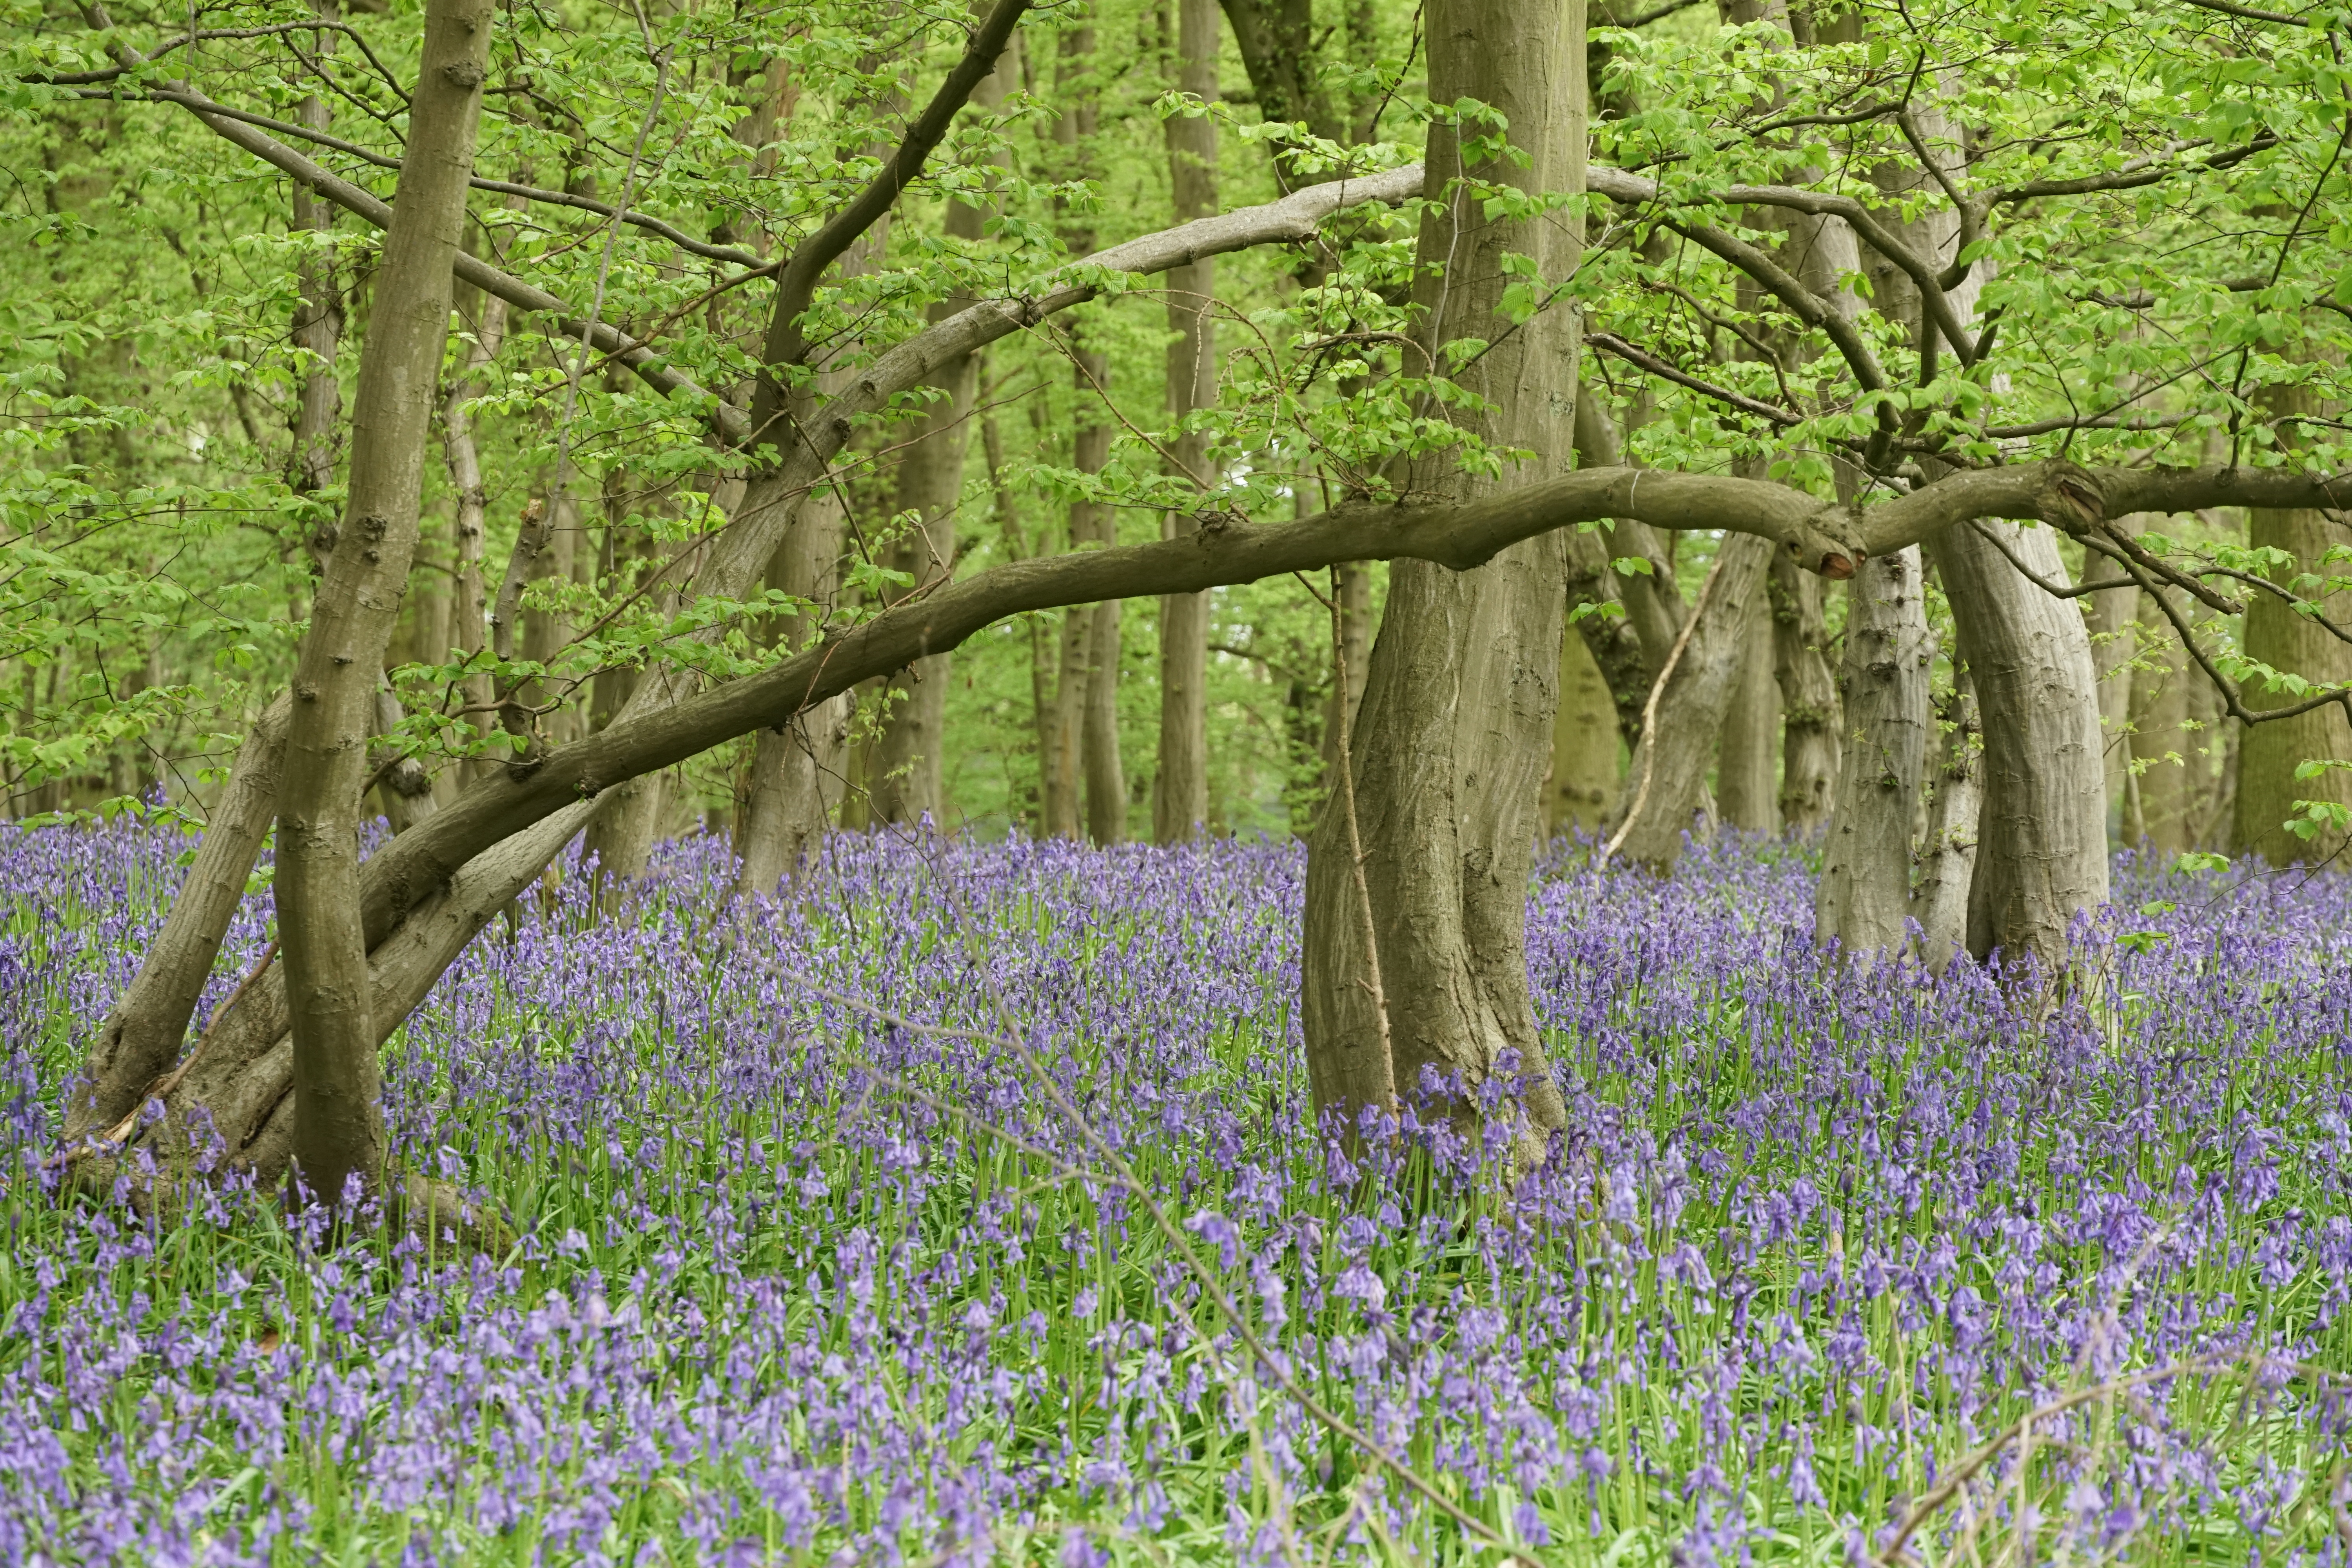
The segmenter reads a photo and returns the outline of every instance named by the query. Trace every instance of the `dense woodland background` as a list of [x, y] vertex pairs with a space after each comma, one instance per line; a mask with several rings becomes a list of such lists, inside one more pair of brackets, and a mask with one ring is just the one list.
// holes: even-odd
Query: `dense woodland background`
[[[287, 679], [341, 485], [342, 420], [370, 310], [379, 235], [233, 148], [155, 89], [171, 79], [307, 131], [309, 155], [387, 194], [416, 34], [410, 12], [241, 6], [114, 19], [152, 50], [196, 25], [165, 66], [126, 76], [81, 14], [16, 8], [5, 136], [5, 468], [0, 468], [5, 788], [11, 816], [152, 808], [201, 819], [243, 727]], [[2243, 7], [1971, 6], [1838, 19], [1744, 13], [1686, 5], [1592, 22], [1595, 163], [1725, 179], [1867, 153], [1838, 116], [1951, 57], [1981, 159], [2090, 169], [2250, 138], [2278, 142], [2218, 171], [2117, 193], [2009, 205], [1983, 300], [2011, 320], [1989, 377], [2008, 425], [2087, 418], [2042, 447], [2126, 462], [2329, 445], [2345, 329], [2333, 63]], [[835, 600], [874, 604], [950, 559], [959, 574], [1094, 541], [1159, 538], [1181, 467], [1206, 462], [1216, 504], [1265, 521], [1320, 508], [1412, 444], [1412, 414], [1381, 383], [1412, 377], [1402, 285], [1412, 222], [1355, 214], [1316, 247], [1261, 247], [1213, 263], [1213, 384], [1197, 416], [1171, 389], [1184, 282], [1147, 279], [985, 351], [947, 429], [924, 439], [919, 398], [862, 432], [838, 485], [847, 526]], [[722, 391], [743, 380], [768, 285], [721, 287], [856, 190], [960, 37], [938, 6], [514, 7], [501, 14], [477, 172], [467, 246], [651, 342]], [[505, 755], [518, 690], [541, 739], [562, 742], [613, 712], [638, 666], [715, 619], [729, 634], [691, 652], [715, 674], [749, 668], [777, 632], [753, 604], [681, 603], [670, 571], [727, 501], [730, 467], [688, 416], [536, 315], [502, 311], [461, 285], [417, 566], [391, 657], [396, 738], [446, 802], [477, 760]], [[1375, 0], [1329, 9], [1241, 0], [1205, 16], [1216, 58], [1185, 67], [1176, 5], [1041, 7], [937, 160], [821, 307], [845, 347], [835, 376], [956, 300], [1019, 286], [1064, 257], [1342, 172], [1409, 162], [1429, 113], [1417, 10]], [[1151, 837], [1161, 758], [1161, 603], [1010, 620], [954, 653], [925, 786], [874, 808], [889, 703], [867, 688], [836, 771], [841, 824], [919, 813], [978, 832]], [[1853, 407], [1790, 320], [1731, 268], [1633, 210], [1593, 207], [1593, 258], [1569, 285], [1587, 323], [1694, 378], [1795, 411], [1793, 426], [1590, 350], [1585, 373], [1638, 462], [1828, 485], [1823, 439]], [[2352, 755], [2340, 712], [2253, 752], [2151, 595], [2128, 585], [2081, 597], [2098, 665], [2113, 840], [2288, 858], [2342, 839], [2294, 802], [2347, 798], [2343, 774], [2288, 778], [2296, 763]], [[1324, 588], [1278, 578], [1209, 595], [1202, 720], [1210, 832], [1303, 833], [1325, 792], [1335, 663]], [[1749, 830], [1822, 826], [1847, 591], [1760, 595], [1703, 807]], [[1554, 827], [1603, 830], [1623, 811], [1628, 701], [1570, 639], [1549, 815]], [[751, 740], [673, 770], [660, 828], [729, 832], [750, 793]], [[2347, 651], [2326, 638], [2265, 649], [2242, 617], [2174, 594], [2200, 638], [2309, 682], [2343, 679]], [[1661, 531], [1656, 560], [1570, 584], [1574, 605], [1606, 620], [1627, 574], [1651, 571], [1696, 596], [1717, 541]], [[2255, 545], [2242, 510], [2214, 509], [2144, 524], [2194, 549]], [[1937, 689], [1952, 713], [1949, 608], [1930, 582]], [[1377, 617], [1385, 567], [1344, 584]]]

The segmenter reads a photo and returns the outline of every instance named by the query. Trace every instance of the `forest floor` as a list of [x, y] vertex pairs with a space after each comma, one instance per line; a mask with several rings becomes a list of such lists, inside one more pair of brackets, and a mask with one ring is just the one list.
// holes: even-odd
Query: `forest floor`
[[[1302, 852], [1289, 845], [1177, 851], [840, 841], [793, 902], [730, 903], [717, 842], [672, 846], [642, 894], [601, 919], [575, 875], [485, 934], [390, 1048], [386, 1097], [401, 1157], [506, 1215], [522, 1239], [501, 1258], [385, 1231], [327, 1250], [317, 1218], [230, 1189], [164, 1222], [52, 1195], [47, 1157], [62, 1082], [159, 919], [186, 841], [130, 827], [0, 831], [0, 1562], [45, 1563], [2346, 1563], [2352, 1537], [2352, 879], [2184, 877], [2121, 864], [2117, 918], [2084, 936], [2084, 972], [2063, 1004], [2022, 1011], [1981, 973], [1841, 969], [1804, 941], [1811, 868], [1797, 850], [1731, 844], [1696, 852], [1672, 879], [1600, 870], [1566, 846], [1544, 867], [1530, 909], [1531, 977], [1570, 1106], [1558, 1157], [1514, 1190], [1444, 1136], [1382, 1140], [1353, 1163], [1313, 1126], [1294, 1010]], [[263, 948], [268, 899], [249, 900], [202, 1017]]]

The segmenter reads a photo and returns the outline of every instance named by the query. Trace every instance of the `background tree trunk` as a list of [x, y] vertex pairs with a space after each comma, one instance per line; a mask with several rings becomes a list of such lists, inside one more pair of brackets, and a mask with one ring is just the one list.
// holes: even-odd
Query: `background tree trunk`
[[1858, 956], [1897, 952], [1904, 947], [1911, 899], [1912, 843], [1927, 753], [1933, 644], [1927, 621], [1921, 553], [1912, 547], [1864, 562], [1851, 582], [1843, 667], [1844, 751], [1837, 772], [1838, 790], [1816, 896], [1814, 939]]
[[[2315, 778], [2297, 780], [2294, 769], [2308, 760], [2352, 760], [2352, 728], [2340, 706], [2248, 727], [2239, 741], [2234, 837], [2240, 852], [2259, 854], [2274, 864], [2338, 856], [2346, 848], [2346, 836], [2324, 831], [2306, 840], [2285, 830], [2298, 799], [2352, 804], [2352, 770], [2332, 768]], [[2248, 594], [2243, 647], [2248, 657], [2319, 685], [2352, 682], [2352, 647], [2270, 595], [2257, 590]], [[2320, 511], [2250, 510], [2249, 544], [2287, 551], [2296, 564], [2283, 579], [2305, 572], [2339, 579], [2347, 574], [2344, 564], [2320, 565], [2328, 549], [2352, 542], [2352, 532]], [[2244, 682], [2242, 701], [2249, 709], [2285, 706], [2299, 699], [2287, 692], [2270, 692], [2256, 679]], [[2267, 400], [2281, 414], [2315, 414], [2299, 391], [2273, 394]], [[2322, 607], [2340, 625], [2347, 622], [2352, 592], [2321, 597]]]
[[[1162, 845], [1189, 839], [1203, 832], [1208, 816], [1205, 672], [1209, 599], [1205, 593], [1164, 596], [1160, 603], [1160, 721], [1154, 789], [1154, 839]], [[1205, 258], [1169, 273], [1167, 392], [1171, 426], [1216, 404], [1214, 345], [1214, 260]], [[1177, 223], [1205, 216], [1216, 211], [1218, 148], [1214, 119], [1204, 114], [1171, 116], [1164, 123]], [[1218, 99], [1219, 14], [1216, 0], [1178, 0], [1177, 88], [1213, 105]], [[1185, 431], [1169, 444], [1175, 466], [1203, 490], [1213, 486], [1205, 433]], [[1188, 535], [1199, 527], [1197, 515], [1188, 511], [1167, 514], [1167, 537]]]
[[1841, 751], [1841, 702], [1827, 655], [1828, 634], [1824, 610], [1827, 584], [1783, 555], [1775, 555], [1767, 585], [1773, 635], [1773, 666], [1783, 722], [1782, 780], [1779, 805], [1781, 826], [1789, 832], [1808, 836], [1828, 822], [1837, 793]]
[[1968, 948], [1979, 960], [2000, 949], [2015, 963], [2031, 953], [2049, 973], [2063, 963], [2068, 926], [2075, 914], [2104, 903], [2109, 891], [2096, 674], [2082, 615], [2072, 601], [2055, 599], [2024, 578], [1994, 541], [2039, 577], [2063, 585], [2068, 576], [2052, 529], [1981, 521], [1946, 529], [1928, 546], [1953, 608], [1959, 650], [1972, 676], [1984, 728], [1984, 786], [1968, 921]]
[[[2204, 681], [2153, 595], [2142, 590], [2145, 604], [2137, 619], [2142, 639], [2138, 667], [2131, 676], [2129, 753], [2131, 760], [2127, 847], [2146, 845], [2157, 854], [2170, 859], [2190, 847], [2194, 832], [2193, 815], [2198, 802], [2192, 791], [2191, 768], [2201, 760], [2197, 738], [2190, 733], [2192, 684]], [[2184, 595], [2175, 595], [2173, 608], [2182, 611]]]
[[1773, 833], [1780, 829], [1778, 738], [1780, 728], [1781, 691], [1773, 673], [1776, 642], [1775, 608], [1764, 595], [1758, 595], [1749, 603], [1733, 690], [1722, 721], [1717, 763], [1716, 798], [1723, 822], [1745, 832]]
[[280, 794], [277, 895], [293, 1053], [295, 1156], [313, 1193], [335, 1198], [352, 1179], [373, 1182], [385, 1155], [366, 941], [358, 898], [358, 818], [374, 696], [417, 537], [423, 462], [451, 308], [451, 268], [458, 250], [495, 8], [484, 0], [432, 0], [393, 220], [386, 234], [355, 396], [349, 505], [331, 544], [297, 666]]
[[[2127, 844], [2132, 836], [2123, 834], [2120, 821], [2130, 780], [2132, 703], [2135, 679], [2132, 664], [2137, 649], [2139, 589], [2127, 584], [2123, 587], [2101, 589], [2088, 595], [2088, 630], [2099, 686], [2098, 698], [2102, 726], [2103, 774], [2105, 782], [2107, 813], [2117, 836]], [[2120, 574], [2110, 563], [2094, 563], [2088, 574], [2104, 579]], [[2137, 534], [2144, 519], [2126, 518], [2117, 525]]]
[[[1303, 952], [1303, 1018], [1316, 1103], [1354, 1127], [1359, 1110], [1416, 1089], [1430, 1068], [1475, 1085], [1514, 1065], [1528, 1079], [1522, 1119], [1509, 1132], [1518, 1161], [1538, 1160], [1564, 1112], [1528, 1002], [1524, 928], [1540, 783], [1555, 715], [1565, 595], [1565, 547], [1555, 535], [1507, 548], [1481, 568], [1458, 574], [1414, 562], [1395, 564], [1350, 754], [1355, 790], [1327, 805], [1310, 843]], [[1546, 310], [1515, 332], [1497, 330], [1507, 253], [1535, 258], [1547, 279], [1568, 275], [1581, 237], [1568, 223], [1486, 217], [1482, 204], [1462, 201], [1425, 215], [1419, 237], [1415, 296], [1431, 349], [1465, 335], [1493, 342], [1462, 376], [1493, 413], [1458, 416], [1486, 439], [1549, 455], [1551, 471], [1569, 468], [1575, 387], [1575, 321], [1566, 310]], [[1455, 128], [1433, 122], [1428, 132], [1429, 191], [1445, 193], [1462, 174], [1542, 192], [1580, 192], [1585, 148], [1582, 6], [1528, 7], [1499, 0], [1439, 0], [1428, 9], [1430, 94], [1443, 103], [1471, 96], [1499, 110], [1527, 164], [1498, 159], [1465, 171]], [[1412, 475], [1415, 491], [1465, 498], [1496, 487], [1457, 469], [1449, 454]], [[1501, 484], [1549, 477], [1542, 459]], [[1471, 1122], [1475, 1100], [1454, 1100], [1457, 1122]]]
[[1671, 656], [1654, 688], [1642, 735], [1628, 769], [1629, 810], [1612, 840], [1612, 852], [1660, 870], [1672, 867], [1706, 797], [1706, 773], [1749, 649], [1749, 619], [1762, 597], [1773, 546], [1759, 537], [1727, 534], [1693, 612], [1677, 657]]
[[[298, 299], [290, 338], [305, 357], [298, 392], [289, 472], [289, 486], [298, 493], [310, 497], [332, 486], [341, 401], [338, 356], [346, 317], [331, 242], [337, 208], [298, 180], [292, 188], [292, 227], [306, 239], [296, 266]], [[296, 117], [306, 128], [323, 132], [331, 129], [332, 117], [325, 102], [313, 93], [301, 100]], [[331, 0], [318, 0], [313, 8], [321, 20], [336, 20], [340, 10]], [[323, 56], [333, 46], [333, 34], [313, 33], [310, 44]]]
[[1940, 701], [1938, 718], [1943, 738], [1927, 825], [1919, 855], [1919, 871], [1912, 895], [1910, 916], [1921, 928], [1920, 954], [1931, 967], [1940, 970], [1968, 946], [1969, 897], [1978, 847], [1978, 822], [1982, 802], [1982, 735], [1973, 679], [1964, 661], [1955, 661], [1953, 689]]
[[1087, 637], [1082, 740], [1087, 833], [1096, 846], [1112, 846], [1127, 838], [1128, 792], [1120, 745], [1118, 693], [1122, 667], [1121, 605], [1113, 599], [1094, 605]]
[[1570, 634], [1562, 637], [1558, 711], [1554, 725], [1551, 767], [1546, 795], [1546, 827], [1550, 835], [1600, 834], [1619, 795], [1622, 749], [1613, 693], [1583, 637]]

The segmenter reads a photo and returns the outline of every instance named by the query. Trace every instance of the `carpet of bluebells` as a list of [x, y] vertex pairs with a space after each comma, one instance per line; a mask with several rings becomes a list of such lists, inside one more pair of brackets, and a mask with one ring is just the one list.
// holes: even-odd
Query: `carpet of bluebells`
[[[1699, 848], [1670, 880], [1605, 869], [1562, 845], [1531, 890], [1529, 966], [1571, 1121], [1549, 1163], [1516, 1184], [1444, 1130], [1339, 1143], [1314, 1124], [1295, 1016], [1302, 852], [1289, 845], [1170, 851], [842, 839], [795, 898], [751, 907], [727, 900], [723, 845], [673, 845], [643, 890], [603, 915], [575, 867], [488, 931], [388, 1049], [387, 1100], [401, 1157], [508, 1216], [520, 1241], [497, 1257], [382, 1226], [330, 1247], [316, 1215], [231, 1186], [163, 1218], [56, 1195], [47, 1153], [78, 1045], [131, 973], [179, 872], [184, 840], [132, 826], [0, 830], [0, 1562], [40, 1563], [2352, 1563], [2352, 880], [2119, 868], [2119, 915], [2083, 934], [2083, 970], [2062, 993], [1906, 967], [1861, 973], [1810, 947], [1806, 857], [1775, 845]], [[254, 897], [224, 953], [207, 1013], [268, 942], [268, 898]]]

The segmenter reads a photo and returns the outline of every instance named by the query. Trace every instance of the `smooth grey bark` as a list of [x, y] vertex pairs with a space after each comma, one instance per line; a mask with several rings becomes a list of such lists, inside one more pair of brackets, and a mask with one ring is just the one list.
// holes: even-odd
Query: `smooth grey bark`
[[[763, 727], [756, 734], [738, 845], [738, 892], [772, 895], [782, 881], [809, 863], [842, 799], [849, 710], [846, 697], [826, 699], [782, 725]], [[777, 627], [777, 646], [796, 649], [814, 642], [823, 610], [837, 594], [841, 538], [845, 515], [836, 491], [827, 490], [805, 499], [771, 566], [768, 584], [813, 605], [806, 624]]]
[[[2100, 589], [2087, 595], [2089, 637], [2098, 679], [2106, 805], [2111, 820], [2119, 820], [2130, 784], [2130, 731], [2134, 683], [2133, 660], [2137, 650], [2139, 589], [2127, 583], [2124, 586]], [[2124, 519], [2117, 526], [2137, 534], [2145, 519]]]
[[453, 261], [457, 258], [495, 9], [487, 0], [431, 0], [425, 15], [419, 79], [412, 98], [407, 152], [381, 259], [353, 404], [349, 495], [343, 521], [323, 552], [324, 570], [296, 667], [279, 794], [276, 889], [294, 1062], [293, 1154], [312, 1192], [331, 1199], [377, 1178], [385, 1154], [377, 1051], [359, 885], [358, 815], [376, 690], [418, 535], [423, 466], [450, 316]]
[[1097, 846], [1113, 845], [1126, 840], [1129, 797], [1120, 742], [1118, 692], [1122, 671], [1121, 605], [1118, 599], [1106, 599], [1093, 605], [1086, 644], [1087, 658], [1081, 742], [1088, 838]]
[[1934, 647], [1926, 615], [1923, 563], [1917, 547], [1865, 562], [1851, 581], [1843, 673], [1843, 752], [1837, 772], [1837, 792], [1815, 903], [1814, 937], [1820, 944], [1833, 942], [1857, 958], [1902, 952], [1910, 910], [1913, 837], [1927, 760]]
[[1749, 601], [1731, 697], [1719, 730], [1715, 795], [1720, 817], [1728, 826], [1748, 832], [1774, 833], [1780, 828], [1777, 747], [1780, 721], [1780, 689], [1773, 670], [1776, 637], [1774, 608], [1766, 595], [1758, 595]]
[[[306, 356], [298, 389], [289, 479], [297, 494], [316, 495], [332, 485], [341, 402], [338, 354], [345, 325], [345, 312], [330, 240], [335, 219], [334, 205], [298, 181], [292, 189], [292, 227], [306, 239], [296, 263], [297, 302], [290, 340]], [[324, 101], [313, 93], [304, 98], [296, 111], [299, 123], [320, 132], [331, 129], [332, 116]], [[331, 0], [319, 0], [314, 11], [322, 20], [334, 21], [340, 13]], [[313, 34], [312, 46], [322, 53], [332, 47], [334, 34]]]
[[[2315, 778], [2296, 779], [2295, 769], [2305, 761], [2352, 761], [2352, 723], [2339, 706], [2244, 728], [2239, 741], [2234, 812], [2235, 842], [2240, 852], [2259, 854], [2275, 865], [2339, 856], [2347, 844], [2344, 834], [2323, 831], [2305, 840], [2284, 827], [2302, 800], [2352, 805], [2352, 770], [2333, 767]], [[2243, 647], [2248, 657], [2320, 686], [2352, 682], [2352, 647], [2268, 593], [2248, 593]], [[2315, 573], [2326, 580], [2347, 575], [2342, 563], [2321, 566], [2327, 551], [2352, 543], [2352, 530], [2323, 510], [2263, 508], [2249, 511], [2249, 544], [2287, 551], [2296, 564], [2284, 577]], [[2285, 706], [2298, 699], [2287, 691], [2270, 692], [2262, 679], [2242, 681], [2241, 704], [2250, 710]], [[2307, 395], [2296, 391], [2272, 394], [2267, 400], [2281, 415], [2314, 415]], [[2312, 595], [2330, 617], [2344, 625], [2352, 593]]]
[[[1566, 583], [1563, 542], [1549, 537], [1507, 548], [1475, 571], [1452, 574], [1411, 562], [1395, 565], [1349, 754], [1352, 784], [1328, 805], [1309, 843], [1301, 1003], [1316, 1105], [1353, 1129], [1360, 1112], [1420, 1090], [1429, 1070], [1458, 1080], [1445, 1110], [1464, 1131], [1483, 1131], [1473, 1088], [1512, 1069], [1525, 1085], [1501, 1128], [1519, 1165], [1539, 1160], [1565, 1116], [1528, 1000], [1524, 925], [1543, 773], [1555, 715]], [[1533, 257], [1548, 279], [1569, 274], [1581, 238], [1569, 223], [1489, 216], [1483, 203], [1448, 200], [1423, 218], [1414, 290], [1426, 350], [1471, 336], [1493, 345], [1458, 374], [1489, 412], [1451, 411], [1483, 439], [1537, 452], [1563, 470], [1571, 459], [1577, 322], [1564, 310], [1545, 310], [1515, 332], [1499, 329], [1505, 255]], [[1525, 7], [1496, 0], [1440, 0], [1428, 10], [1429, 91], [1440, 102], [1472, 95], [1498, 110], [1526, 163], [1499, 158], [1465, 168], [1456, 128], [1433, 122], [1427, 132], [1431, 189], [1445, 194], [1459, 175], [1547, 193], [1581, 191], [1585, 143], [1582, 5]], [[1460, 500], [1525, 487], [1542, 468], [1488, 480], [1460, 472], [1448, 453], [1411, 474], [1414, 491]]]
[[1761, 601], [1773, 549], [1768, 541], [1739, 533], [1726, 537], [1676, 647], [1654, 685], [1639, 742], [1628, 769], [1628, 810], [1610, 841], [1609, 853], [1661, 870], [1673, 865], [1705, 802], [1707, 768], [1749, 648], [1749, 625], [1752, 609]]
[[2063, 585], [2068, 576], [2052, 530], [1984, 521], [1946, 530], [1927, 545], [1953, 609], [1958, 648], [1972, 676], [1984, 733], [1983, 795], [1969, 910], [1968, 949], [1980, 960], [1999, 949], [2014, 963], [2031, 955], [2050, 974], [2064, 963], [2068, 929], [2075, 915], [2105, 902], [2108, 891], [2104, 779], [2095, 668], [2082, 616], [2072, 602], [2053, 598], [2025, 579], [2010, 556], [2044, 580]]
[[1353, 731], [1361, 705], [1371, 639], [1370, 571], [1360, 563], [1336, 567], [1331, 589], [1340, 619], [1330, 691], [1326, 701], [1322, 743], [1325, 794], [1338, 787], [1338, 752], [1340, 735]]
[[1554, 725], [1550, 770], [1545, 794], [1547, 831], [1555, 837], [1578, 831], [1589, 835], [1601, 833], [1620, 792], [1622, 746], [1613, 695], [1584, 637], [1572, 635], [1562, 637], [1559, 705]]
[[[1205, 831], [1209, 809], [1205, 726], [1208, 596], [1197, 594], [1163, 596], [1160, 604], [1160, 730], [1153, 792], [1153, 839], [1164, 845], [1192, 838]], [[1166, 363], [1168, 412], [1177, 433], [1168, 444], [1172, 467], [1203, 490], [1213, 486], [1205, 433], [1181, 429], [1187, 418], [1216, 405], [1213, 258], [1171, 270], [1167, 282], [1169, 343]], [[1176, 222], [1190, 222], [1216, 210], [1217, 140], [1213, 117], [1205, 113], [1171, 116], [1164, 123]], [[1211, 104], [1216, 102], [1220, 30], [1217, 0], [1178, 0], [1177, 88]], [[1186, 538], [1201, 526], [1197, 513], [1170, 512], [1163, 526], [1169, 538]]]
[[[2162, 857], [2174, 857], [2193, 846], [2198, 802], [2191, 783], [2191, 769], [2200, 749], [2190, 731], [2192, 684], [2204, 682], [2164, 611], [2144, 589], [2140, 598], [2147, 601], [2138, 618], [2143, 644], [2132, 676], [2129, 749], [2133, 776], [2128, 780], [2125, 827], [2127, 846], [2145, 845]], [[2200, 606], [2172, 595], [2172, 609], [2193, 622]]]
[[290, 699], [282, 694], [266, 707], [249, 730], [208, 818], [197, 854], [157, 935], [146, 944], [140, 971], [115, 1003], [88, 1048], [81, 1079], [68, 1099], [63, 1133], [69, 1143], [114, 1124], [136, 1110], [152, 1084], [168, 1070], [182, 1049], [189, 1024], [276, 815]]
[[[486, 541], [487, 495], [468, 405], [482, 394], [483, 381], [505, 339], [507, 302], [493, 296], [483, 296], [457, 374], [452, 380], [442, 406], [444, 457], [457, 500], [453, 528], [456, 553], [452, 616], [455, 650], [470, 663], [478, 663], [485, 648], [490, 603], [483, 568]], [[488, 673], [478, 670], [463, 679], [461, 689], [470, 722], [482, 729], [489, 724], [496, 697]], [[478, 760], [464, 770], [469, 780], [486, 776], [491, 763]]]
[[1775, 557], [1767, 586], [1773, 637], [1771, 657], [1782, 721], [1782, 771], [1779, 805], [1781, 826], [1793, 834], [1811, 835], [1829, 821], [1836, 799], [1841, 755], [1841, 712], [1839, 692], [1827, 658], [1826, 584], [1784, 557]]
[[1978, 824], [1982, 804], [1982, 731], [1972, 677], [1964, 661], [1955, 661], [1953, 688], [1937, 704], [1941, 744], [1927, 830], [1918, 855], [1918, 871], [1910, 903], [1910, 919], [1920, 927], [1919, 948], [1922, 960], [1939, 972], [1968, 947], [1969, 906], [1978, 845]]

